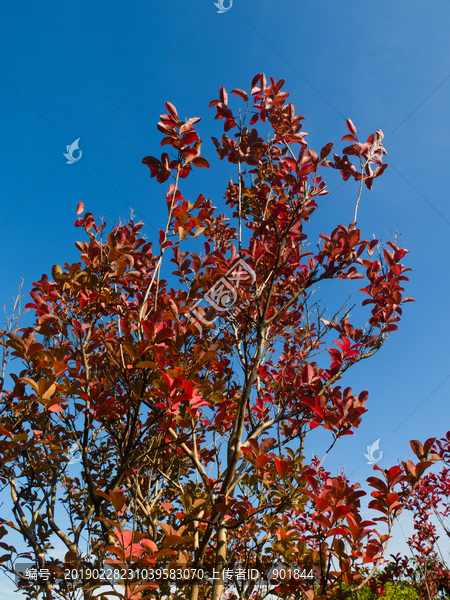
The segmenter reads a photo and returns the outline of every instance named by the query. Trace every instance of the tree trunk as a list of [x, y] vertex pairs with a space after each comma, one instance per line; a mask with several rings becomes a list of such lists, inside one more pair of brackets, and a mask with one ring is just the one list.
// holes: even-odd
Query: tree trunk
[[212, 594], [212, 600], [218, 600], [222, 597], [224, 585], [224, 572], [226, 564], [227, 546], [227, 536], [226, 529], [220, 528], [217, 534], [216, 559], [215, 564], [215, 573], [212, 575], [218, 579], [215, 579]]

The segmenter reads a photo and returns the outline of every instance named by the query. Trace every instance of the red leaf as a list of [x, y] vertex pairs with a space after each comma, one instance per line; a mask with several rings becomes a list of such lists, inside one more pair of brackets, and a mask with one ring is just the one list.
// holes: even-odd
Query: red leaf
[[183, 145], [188, 145], [198, 140], [200, 138], [195, 130], [191, 130], [193, 131], [186, 132], [182, 137], [181, 141]]
[[333, 147], [333, 143], [331, 142], [327, 144], [321, 149], [320, 155], [320, 159], [322, 160], [327, 157]]
[[378, 241], [379, 240], [375, 239], [369, 242], [367, 250], [369, 255], [370, 257], [378, 243]]
[[233, 118], [233, 114], [231, 110], [223, 103], [218, 103], [216, 107], [216, 109], [217, 113], [216, 118]]
[[210, 166], [208, 160], [202, 157], [195, 157], [190, 163], [198, 167], [204, 167], [208, 169], [209, 169]]
[[415, 455], [420, 459], [424, 456], [424, 449], [420, 441], [416, 440], [411, 440], [410, 443], [412, 449]]
[[[140, 544], [145, 546], [152, 550], [152, 552], [156, 553], [158, 550], [158, 549], [155, 543], [151, 540], [147, 539], [144, 539], [140, 541]], [[166, 503], [166, 506], [170, 505], [171, 507], [171, 503]]]
[[229, 92], [238, 96], [244, 100], [244, 101], [248, 102], [248, 94], [244, 91], [240, 89], [234, 89]]
[[346, 122], [348, 128], [351, 134], [352, 134], [355, 136], [357, 136], [357, 132], [356, 128], [351, 120], [352, 119], [347, 119]]
[[189, 165], [186, 165], [182, 167], [179, 172], [179, 177], [182, 178], [186, 178], [189, 174], [191, 169]]
[[326, 534], [327, 537], [338, 535], [344, 535], [344, 536], [348, 535], [348, 531], [340, 527], [336, 527], [329, 530]]
[[226, 105], [228, 104], [228, 96], [226, 92], [225, 87], [222, 86], [219, 91], [219, 96], [221, 100], [222, 103]]
[[248, 448], [244, 446], [241, 446], [241, 452], [246, 455], [251, 456], [253, 456], [253, 452]]
[[259, 452], [259, 445], [258, 441], [252, 438], [253, 439], [249, 439], [248, 441], [253, 450], [255, 454], [258, 454]]
[[189, 396], [192, 396], [193, 394], [193, 388], [192, 384], [188, 381], [187, 380], [183, 380], [182, 384], [186, 392]]
[[82, 214], [84, 211], [84, 202], [80, 201], [77, 206], [76, 213], [78, 215]]
[[275, 464], [278, 474], [282, 477], [284, 477], [288, 469], [289, 465], [287, 461], [277, 458], [274, 459]]
[[155, 343], [159, 343], [163, 340], [166, 340], [171, 338], [175, 335], [174, 334], [173, 330], [171, 328], [167, 327], [162, 329], [156, 334], [155, 339]]
[[167, 145], [171, 145], [177, 148], [179, 143], [177, 139], [173, 137], [166, 137], [162, 139], [160, 143], [161, 146]]
[[160, 160], [152, 156], [147, 156], [142, 159], [142, 163], [155, 168], [160, 168], [161, 164]]
[[174, 105], [169, 102], [166, 102], [165, 105], [166, 108], [173, 118], [178, 121], [178, 114]]
[[174, 380], [168, 376], [165, 372], [161, 372], [161, 375], [165, 380], [169, 388], [169, 391], [172, 387], [172, 385]]
[[8, 436], [12, 439], [13, 438], [12, 434], [3, 427], [0, 424], [0, 435], [3, 435]]
[[284, 159], [283, 164], [287, 164], [288, 168], [294, 170], [297, 174], [298, 170], [298, 163], [295, 159], [291, 157], [288, 157]]
[[236, 121], [235, 123], [234, 119], [226, 119], [225, 123], [224, 124], [224, 131], [226, 132], [230, 130], [232, 128], [237, 126]]
[[256, 459], [256, 464], [258, 468], [264, 468], [271, 459], [266, 455], [258, 455]]
[[255, 75], [252, 81], [251, 87], [253, 88], [259, 80], [261, 76], [261, 74], [256, 74], [258, 75]]

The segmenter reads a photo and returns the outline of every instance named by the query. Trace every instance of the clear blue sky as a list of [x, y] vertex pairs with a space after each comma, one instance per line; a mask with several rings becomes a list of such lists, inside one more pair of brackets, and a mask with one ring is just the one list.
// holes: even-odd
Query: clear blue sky
[[[232, 165], [217, 161], [210, 136], [221, 134], [221, 123], [213, 120], [214, 110], [207, 107], [222, 85], [248, 89], [252, 76], [261, 71], [277, 79], [284, 78], [297, 112], [304, 115], [309, 144], [317, 150], [332, 140], [338, 149], [349, 116], [363, 138], [380, 127], [384, 132], [389, 168], [362, 197], [357, 222], [365, 237], [385, 237], [398, 226], [401, 245], [411, 251], [404, 260], [413, 270], [408, 292], [417, 302], [406, 305], [400, 328], [376, 357], [360, 365], [347, 380], [356, 390], [369, 389], [368, 411], [356, 436], [342, 440], [325, 464], [331, 471], [344, 467], [360, 481], [372, 474], [363, 456], [367, 446], [381, 437], [382, 467], [413, 457], [407, 440], [441, 436], [450, 428], [448, 338], [450, 209], [447, 190], [450, 88], [449, 34], [450, 5], [441, 1], [380, 0], [377, 4], [327, 0], [234, 1], [231, 10], [219, 15], [212, 0], [184, 2], [96, 0], [36, 3], [19, 1], [3, 5], [0, 24], [1, 180], [0, 242], [3, 260], [0, 302], [10, 303], [23, 276], [26, 289], [54, 264], [78, 259], [73, 243], [82, 236], [73, 226], [76, 205], [81, 199], [94, 215], [104, 215], [108, 224], [128, 216], [131, 204], [145, 220], [147, 238], [156, 242], [156, 230], [165, 224], [164, 188], [149, 179], [149, 169], [140, 163], [145, 155], [161, 153], [156, 123], [167, 99], [175, 105], [182, 117], [202, 116], [198, 129], [204, 140], [202, 155], [211, 160], [211, 170], [198, 169], [181, 188], [191, 200], [201, 192], [219, 207]], [[350, 182], [338, 188], [320, 209], [324, 232], [351, 221], [358, 186]], [[66, 146], [78, 138], [82, 156], [76, 164], [66, 164]], [[331, 192], [340, 185], [339, 175], [323, 170]], [[317, 453], [327, 444], [324, 437]]]

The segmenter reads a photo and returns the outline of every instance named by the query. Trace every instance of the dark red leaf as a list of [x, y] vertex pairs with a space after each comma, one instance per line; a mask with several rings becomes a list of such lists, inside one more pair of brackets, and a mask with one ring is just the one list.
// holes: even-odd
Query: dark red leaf
[[320, 159], [322, 160], [328, 156], [333, 147], [333, 143], [331, 142], [330, 142], [324, 146], [321, 150], [320, 155]]

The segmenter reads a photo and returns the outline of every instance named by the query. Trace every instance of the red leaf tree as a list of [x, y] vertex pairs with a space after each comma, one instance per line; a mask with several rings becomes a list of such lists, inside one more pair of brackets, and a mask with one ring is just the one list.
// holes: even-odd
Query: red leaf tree
[[[269, 586], [281, 598], [341, 598], [364, 586], [382, 562], [394, 521], [425, 470], [437, 456], [419, 456], [419, 462], [377, 471], [371, 479], [373, 520], [362, 520], [360, 508], [365, 492], [342, 473], [332, 476], [317, 457], [306, 463], [302, 452], [306, 435], [321, 426], [329, 431], [335, 443], [360, 425], [369, 392], [339, 385], [346, 371], [378, 352], [401, 318], [407, 270], [401, 262], [407, 251], [390, 241], [385, 249], [362, 238], [356, 222], [363, 181], [369, 189], [385, 168], [381, 129], [360, 144], [354, 124], [347, 120], [352, 145], [330, 160], [331, 142], [317, 152], [307, 146], [302, 121], [279, 81], [257, 74], [249, 91], [231, 90], [243, 106], [240, 112], [230, 106], [224, 87], [210, 104], [225, 127], [221, 140], [213, 138], [219, 159], [235, 164], [236, 174], [224, 191], [232, 222], [200, 194], [194, 202], [184, 198], [179, 183], [198, 167], [209, 168], [196, 127], [199, 119], [180, 120], [176, 108], [168, 102], [158, 126], [171, 153], [142, 159], [158, 182], [172, 181], [166, 193], [167, 221], [156, 250], [141, 235], [142, 225], [131, 220], [106, 232], [89, 211], [74, 222], [87, 233], [87, 241], [76, 242], [81, 262], [52, 267], [53, 280], [44, 274], [30, 292], [36, 324], [5, 334], [3, 343], [24, 366], [12, 374], [14, 388], [2, 392], [0, 439], [0, 478], [11, 491], [14, 519], [3, 522], [0, 536], [13, 529], [24, 537], [29, 553], [19, 553], [4, 540], [3, 569], [14, 574], [17, 559], [31, 558], [39, 568], [61, 575], [70, 567], [82, 573], [74, 584], [39, 581], [41, 595], [51, 599], [55, 585], [62, 597], [71, 597], [71, 584], [82, 589], [85, 598], [93, 598], [105, 579], [86, 570], [106, 563], [116, 567], [124, 598], [264, 598]], [[320, 172], [327, 167], [340, 170], [343, 179], [361, 181], [353, 222], [323, 233], [315, 252], [308, 247], [309, 222], [320, 217], [316, 200], [328, 193]], [[345, 306], [328, 315], [308, 300], [321, 281], [332, 280], [338, 287], [361, 278], [362, 305], [368, 312], [366, 325], [352, 324]], [[233, 578], [231, 588], [225, 581], [239, 565], [265, 577]], [[81, 476], [72, 474], [69, 447], [80, 451]], [[55, 536], [68, 548], [64, 564], [51, 549]], [[67, 507], [70, 523], [61, 518], [58, 499]], [[32, 598], [37, 584], [22, 583]], [[254, 126], [258, 122], [272, 134], [260, 134]], [[82, 548], [83, 537], [90, 540], [89, 548]]]

